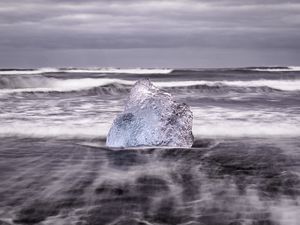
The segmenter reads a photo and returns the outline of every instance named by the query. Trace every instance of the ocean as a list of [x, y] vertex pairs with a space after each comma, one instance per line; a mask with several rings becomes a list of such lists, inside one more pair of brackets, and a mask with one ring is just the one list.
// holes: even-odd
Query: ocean
[[[299, 225], [300, 218], [300, 67], [250, 67], [246, 68], [192, 69], [144, 69], [84, 68], [0, 69], [0, 224], [91, 225], [226, 225]], [[106, 135], [116, 115], [122, 111], [131, 87], [138, 79], [148, 78], [158, 87], [172, 94], [176, 101], [188, 104], [193, 112], [193, 132], [195, 140], [192, 148], [153, 148], [111, 149], [105, 146]]]

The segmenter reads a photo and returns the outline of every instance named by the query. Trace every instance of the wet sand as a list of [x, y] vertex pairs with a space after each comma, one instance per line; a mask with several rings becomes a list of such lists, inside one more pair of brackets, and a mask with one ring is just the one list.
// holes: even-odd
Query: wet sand
[[0, 138], [0, 224], [52, 224], [103, 225], [107, 224], [122, 225], [176, 224], [195, 225], [236, 225], [241, 224], [264, 225], [296, 225], [300, 220], [300, 142], [295, 139], [219, 139], [197, 140], [193, 148], [187, 149], [110, 149], [102, 147], [98, 140], [88, 144], [85, 140], [68, 140], [21, 138]]

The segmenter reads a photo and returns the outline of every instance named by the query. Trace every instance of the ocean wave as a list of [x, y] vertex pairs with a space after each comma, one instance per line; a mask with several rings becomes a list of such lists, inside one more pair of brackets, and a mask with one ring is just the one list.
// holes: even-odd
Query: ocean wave
[[239, 93], [267, 93], [282, 92], [281, 90], [265, 86], [252, 87], [252, 86], [248, 87], [230, 86], [219, 84], [212, 85], [202, 84], [202, 85], [182, 86], [172, 87], [168, 87], [164, 88], [165, 90], [170, 92], [174, 91], [176, 93], [182, 91], [180, 92], [188, 93], [192, 92], [192, 93], [196, 92], [213, 93], [218, 93], [222, 94], [230, 92]]
[[0, 75], [33, 75], [47, 73], [55, 73], [60, 71], [59, 69], [55, 68], [41, 68], [39, 69], [24, 69], [26, 70], [18, 69], [14, 69], [0, 70]]
[[[53, 92], [58, 93], [79, 92], [83, 94], [93, 95], [98, 94], [116, 94], [127, 93], [135, 82], [136, 81], [104, 78], [92, 78], [70, 79], [62, 79], [42, 77], [18, 77], [10, 78], [4, 77], [6, 78], [0, 78], [0, 94], [29, 93], [51, 93]], [[282, 91], [300, 91], [300, 80], [254, 80], [252, 81], [173, 81], [169, 82], [165, 81], [158, 82], [154, 82], [155, 85], [165, 90], [173, 92], [182, 91], [187, 93], [199, 91], [202, 92], [213, 92], [224, 93], [228, 92], [247, 93], [249, 92], [254, 93], [266, 93]]]
[[4, 76], [0, 77], [0, 90], [3, 89], [11, 89], [30, 88], [35, 88], [51, 86], [51, 83], [56, 81], [58, 79], [44, 77], [40, 76], [13, 76], [9, 77], [7, 76]]
[[170, 69], [162, 69], [148, 68], [150, 69], [142, 68], [129, 69], [109, 68], [86, 68], [82, 69], [78, 68], [41, 68], [39, 69], [24, 69], [26, 70], [18, 69], [14, 69], [0, 70], [0, 75], [33, 75], [37, 74], [58, 73], [84, 73], [115, 74], [168, 74], [172, 72], [174, 70]]
[[289, 67], [263, 67], [255, 68], [249, 69], [253, 71], [266, 72], [300, 72], [300, 66], [291, 66]]
[[[5, 93], [28, 92], [66, 92], [80, 90], [85, 90], [114, 83], [118, 83], [122, 85], [126, 84], [131, 85], [135, 82], [122, 80], [112, 79], [95, 79], [91, 78], [71, 79], [66, 80], [62, 79], [50, 78], [40, 77], [35, 79], [33, 78], [23, 78], [9, 79], [7, 82], [7, 79], [0, 79], [0, 93]], [[2, 88], [1, 86], [2, 83]]]
[[[88, 89], [77, 90], [63, 91], [44, 89], [19, 89], [17, 93], [16, 91], [6, 92], [0, 91], [0, 93], [15, 94], [23, 96], [31, 95], [44, 96], [96, 96], [96, 95], [100, 96], [104, 95], [109, 96], [119, 96], [124, 94], [127, 95], [130, 91], [132, 85], [128, 85], [116, 83], [111, 83], [103, 86], [95, 87]], [[166, 91], [174, 94], [174, 96], [183, 94], [184, 95], [188, 94], [205, 93], [216, 94], [220, 94], [224, 95], [228, 93], [277, 93], [282, 91], [275, 89], [267, 87], [236, 87], [217, 85], [219, 86], [197, 85], [193, 86], [169, 87], [162, 88]]]
[[98, 67], [92, 68], [50, 68], [28, 69], [0, 69], [0, 75], [29, 75], [59, 73], [68, 73], [99, 74], [146, 74], [144, 75], [151, 74], [169, 74], [175, 72], [179, 73], [202, 72], [222, 72], [226, 71], [231, 72], [237, 71], [242, 72], [284, 72], [300, 72], [300, 66], [290, 66], [288, 67], [256, 67], [234, 68], [197, 68], [181, 69], [159, 68], [130, 68], [126, 69], [118, 68], [96, 68]]
[[168, 74], [172, 72], [174, 70], [170, 69], [156, 69], [152, 68], [148, 69], [144, 68], [126, 69], [112, 68], [101, 68], [97, 69], [64, 69], [60, 70], [63, 72], [70, 73], [103, 73], [107, 74], [112, 73], [117, 73], [123, 74], [121, 73], [130, 74]]
[[[221, 83], [228, 86], [245, 87], [268, 87], [274, 89], [285, 91], [296, 91], [300, 90], [300, 80], [270, 80], [260, 79], [262, 80], [243, 81], [223, 81], [219, 83]], [[219, 82], [210, 82], [210, 84], [217, 83]]]
[[165, 82], [160, 82], [154, 83], [159, 87], [172, 87], [185, 86], [206, 85], [211, 87], [216, 86], [222, 86], [243, 87], [267, 87], [273, 89], [285, 91], [296, 91], [300, 90], [300, 80], [268, 80], [262, 79], [260, 80], [242, 81], [236, 80], [238, 81], [187, 81]]

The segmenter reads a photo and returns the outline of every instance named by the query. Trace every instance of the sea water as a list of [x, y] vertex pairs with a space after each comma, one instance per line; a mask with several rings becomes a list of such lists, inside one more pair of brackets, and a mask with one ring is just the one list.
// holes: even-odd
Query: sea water
[[[14, 69], [0, 70], [0, 224], [126, 224], [131, 225], [140, 224], [186, 224], [221, 225], [225, 224], [296, 225], [300, 222], [300, 70], [296, 67], [254, 67], [250, 68], [205, 69], [125, 69], [103, 68], [49, 68], [25, 70]], [[177, 101], [186, 103], [191, 107], [194, 117], [193, 131], [195, 138], [194, 147], [187, 149], [174, 148], [112, 149], [105, 147], [105, 137], [116, 115], [123, 110], [125, 100], [133, 84], [140, 78], [148, 78], [158, 87], [172, 94]]]

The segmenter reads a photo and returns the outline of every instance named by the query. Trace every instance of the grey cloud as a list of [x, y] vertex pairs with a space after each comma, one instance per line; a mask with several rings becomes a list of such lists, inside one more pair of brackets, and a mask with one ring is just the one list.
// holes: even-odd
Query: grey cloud
[[[81, 51], [97, 49], [165, 49], [188, 48], [201, 49], [205, 48], [218, 49], [239, 49], [250, 50], [257, 49], [258, 51], [274, 49], [281, 49], [281, 51], [294, 51], [300, 48], [299, 20], [300, 4], [298, 0], [285, 1], [273, 0], [182, 0], [100, 0], [9, 0], [1, 0], [0, 5], [0, 50], [11, 51], [17, 53], [22, 50], [29, 52], [38, 51], [80, 49]], [[5, 56], [1, 52], [0, 59]]]

